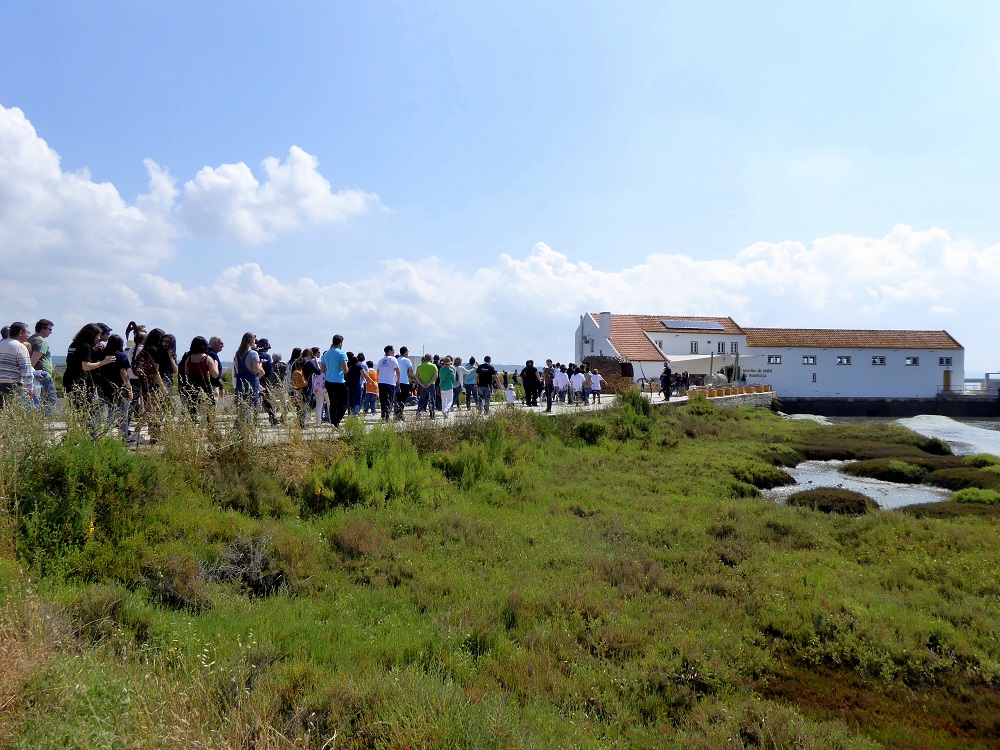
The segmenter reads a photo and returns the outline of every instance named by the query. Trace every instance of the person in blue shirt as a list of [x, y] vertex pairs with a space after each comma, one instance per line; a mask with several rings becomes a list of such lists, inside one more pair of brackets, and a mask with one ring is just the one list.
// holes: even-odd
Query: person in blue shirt
[[333, 336], [331, 346], [321, 357], [321, 370], [325, 375], [325, 386], [330, 399], [330, 410], [331, 422], [335, 428], [339, 426], [348, 408], [348, 391], [345, 378], [348, 368], [348, 359], [346, 354], [341, 348], [344, 337], [338, 334]]

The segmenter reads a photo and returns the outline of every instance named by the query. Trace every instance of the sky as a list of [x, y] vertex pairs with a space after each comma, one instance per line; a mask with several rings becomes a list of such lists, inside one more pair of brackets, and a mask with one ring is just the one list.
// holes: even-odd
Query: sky
[[245, 330], [269, 338], [278, 353], [303, 345], [327, 347], [334, 333], [345, 336], [344, 348], [376, 358], [385, 345], [513, 364], [529, 358], [570, 361], [578, 319], [586, 312], [727, 316], [746, 326], [946, 330], [965, 346], [967, 375], [996, 370], [994, 294], [1000, 286], [1000, 3], [990, 2], [607, 2], [514, 0], [503, 3], [391, 1], [152, 3], [34, 0], [0, 7], [0, 319], [56, 322], [50, 344], [60, 354], [83, 323], [101, 320], [121, 333], [130, 319], [177, 334], [183, 349], [194, 335], [222, 336], [231, 355]]

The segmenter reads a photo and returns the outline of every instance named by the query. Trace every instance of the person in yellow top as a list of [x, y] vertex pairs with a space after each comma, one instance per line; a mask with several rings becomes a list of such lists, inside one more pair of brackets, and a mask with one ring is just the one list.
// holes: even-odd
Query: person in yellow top
[[435, 394], [438, 377], [438, 367], [434, 365], [430, 354], [425, 354], [416, 369], [416, 375], [418, 390], [418, 404], [417, 411], [418, 415], [429, 408], [430, 419], [435, 419]]

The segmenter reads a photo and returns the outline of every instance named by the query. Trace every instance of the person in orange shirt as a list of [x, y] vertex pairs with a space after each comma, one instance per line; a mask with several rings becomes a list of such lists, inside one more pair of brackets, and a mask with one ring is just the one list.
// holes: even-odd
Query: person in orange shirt
[[363, 413], [367, 413], [376, 414], [378, 391], [378, 373], [373, 364], [370, 360], [366, 362], [367, 368], [364, 372], [364, 385], [365, 391], [363, 399], [362, 409]]

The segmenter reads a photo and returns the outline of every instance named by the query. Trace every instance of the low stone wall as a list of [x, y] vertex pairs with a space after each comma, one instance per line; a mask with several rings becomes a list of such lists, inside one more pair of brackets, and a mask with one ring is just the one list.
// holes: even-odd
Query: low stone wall
[[886, 417], [899, 418], [930, 414], [952, 417], [989, 418], [1000, 416], [1000, 399], [984, 395], [969, 395], [922, 399], [912, 398], [783, 398], [779, 395], [782, 411], [791, 414], [815, 414], [838, 417]]
[[749, 405], [767, 408], [771, 407], [772, 398], [776, 395], [772, 392], [766, 392], [762, 393], [747, 393], [724, 396], [711, 397], [710, 400], [714, 403], [727, 406], [734, 406]]

